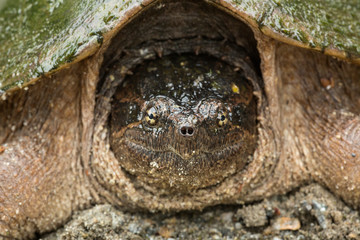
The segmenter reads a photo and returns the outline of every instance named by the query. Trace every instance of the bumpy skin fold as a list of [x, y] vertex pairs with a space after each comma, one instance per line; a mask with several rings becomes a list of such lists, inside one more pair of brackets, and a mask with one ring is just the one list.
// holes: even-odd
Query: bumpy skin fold
[[[256, 27], [252, 29], [257, 41], [245, 41], [244, 32], [247, 38], [249, 31], [241, 24], [237, 25], [223, 15], [217, 15], [214, 21], [200, 9], [204, 6], [200, 5], [181, 9], [192, 16], [191, 21], [182, 24], [187, 31], [186, 40], [196, 36], [196, 29], [191, 32], [192, 23], [204, 18], [216, 26], [225, 22], [228, 30], [210, 31], [208, 38], [231, 40], [243, 46], [253, 53], [258, 50], [262, 80], [254, 93], [260, 103], [258, 107], [258, 142], [252, 160], [245, 169], [214, 188], [197, 190], [190, 194], [163, 196], [151, 194], [134, 185], [130, 178], [117, 164], [117, 160], [110, 148], [107, 125], [111, 96], [95, 89], [97, 85], [104, 89], [104, 82], [100, 82], [103, 57], [115, 54], [117, 47], [135, 42], [146, 41], [139, 32], [126, 30], [119, 33], [118, 43], [109, 48], [110, 42], [107, 38], [96, 54], [49, 76], [45, 76], [35, 84], [6, 95], [6, 100], [0, 100], [0, 195], [0, 237], [11, 238], [34, 238], [39, 234], [55, 229], [68, 220], [73, 211], [86, 208], [92, 204], [108, 202], [125, 209], [160, 211], [179, 211], [187, 209], [199, 209], [216, 204], [249, 202], [276, 194], [282, 194], [310, 181], [316, 181], [324, 185], [354, 207], [359, 208], [360, 120], [359, 116], [360, 108], [360, 67], [319, 53], [297, 48], [271, 39], [261, 34]], [[152, 56], [161, 55], [161, 48], [150, 49]], [[202, 51], [200, 45], [193, 48], [194, 53]], [[171, 24], [160, 31], [165, 32], [175, 25]], [[179, 49], [185, 51], [186, 45], [178, 44]], [[155, 13], [163, 12], [162, 8], [154, 8]], [[182, 37], [180, 31], [171, 36]], [[201, 32], [206, 36], [205, 23]], [[256, 58], [251, 54], [252, 60], [256, 62]], [[133, 33], [134, 39], [127, 38]], [[175, 23], [171, 17], [168, 22]], [[150, 29], [143, 25], [143, 30]], [[172, 9], [181, 10], [178, 6]], [[160, 35], [165, 38], [170, 36]]]
[[24, 237], [33, 237], [34, 231], [43, 232], [51, 230], [61, 225], [65, 219], [69, 218], [75, 209], [88, 205], [89, 191], [85, 187], [84, 173], [80, 155], [81, 147], [82, 118], [80, 105], [82, 97], [80, 75], [82, 69], [81, 65], [75, 65], [70, 69], [59, 73], [49, 78], [45, 78], [27, 90], [23, 89], [8, 97], [5, 101], [1, 102], [0, 110], [1, 114], [1, 140], [4, 151], [0, 156], [0, 235], [19, 238]]
[[316, 180], [323, 183], [331, 190], [336, 193], [349, 203], [356, 207], [360, 206], [359, 189], [360, 157], [359, 153], [360, 139], [360, 104], [359, 100], [360, 92], [360, 84], [359, 80], [360, 70], [358, 66], [353, 65], [324, 56], [318, 53], [300, 50], [290, 46], [280, 45], [276, 52], [278, 56], [277, 67], [278, 78], [282, 83], [282, 107], [284, 115], [292, 118], [285, 120], [289, 124], [289, 128], [294, 131], [301, 147], [301, 151], [310, 174]]

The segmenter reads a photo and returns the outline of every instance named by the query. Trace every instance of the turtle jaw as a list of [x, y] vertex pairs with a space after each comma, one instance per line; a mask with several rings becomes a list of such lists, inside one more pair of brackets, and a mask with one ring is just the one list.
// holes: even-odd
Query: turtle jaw
[[184, 147], [174, 146], [169, 142], [162, 145], [160, 150], [143, 142], [137, 141], [130, 136], [139, 135], [133, 130], [127, 130], [120, 139], [113, 141], [113, 150], [120, 166], [130, 175], [134, 177], [140, 184], [149, 186], [156, 189], [170, 189], [169, 193], [176, 192], [186, 193], [198, 189], [211, 187], [223, 181], [228, 177], [244, 169], [248, 161], [249, 156], [253, 153], [254, 149], [248, 147], [249, 145], [254, 146], [255, 138], [251, 138], [249, 133], [240, 137], [230, 145], [227, 145], [221, 148], [206, 147], [198, 145], [190, 149], [182, 149]]
[[142, 156], [145, 163], [150, 163], [151, 167], [156, 169], [167, 168], [173, 168], [180, 175], [190, 175], [194, 172], [200, 172], [202, 169], [197, 170], [197, 168], [203, 168], [210, 167], [216, 165], [221, 165], [221, 162], [226, 162], [227, 159], [241, 151], [243, 145], [240, 141], [236, 143], [231, 146], [228, 146], [222, 149], [218, 149], [211, 151], [192, 150], [192, 152], [186, 151], [179, 152], [175, 148], [168, 144], [168, 150], [163, 151], [155, 150], [149, 148], [145, 146], [127, 139], [125, 139], [124, 142], [125, 147], [135, 155]]

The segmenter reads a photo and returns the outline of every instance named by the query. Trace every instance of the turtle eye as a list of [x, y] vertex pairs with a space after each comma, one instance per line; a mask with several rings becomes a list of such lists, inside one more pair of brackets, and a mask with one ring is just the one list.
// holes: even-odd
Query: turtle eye
[[220, 113], [218, 116], [217, 123], [219, 127], [225, 127], [223, 126], [227, 125], [228, 121], [227, 113], [223, 112], [224, 113]]
[[148, 125], [153, 126], [155, 126], [157, 124], [158, 120], [158, 114], [156, 113], [156, 109], [152, 107], [151, 109], [150, 107], [150, 109], [146, 111], [145, 120], [146, 121]]

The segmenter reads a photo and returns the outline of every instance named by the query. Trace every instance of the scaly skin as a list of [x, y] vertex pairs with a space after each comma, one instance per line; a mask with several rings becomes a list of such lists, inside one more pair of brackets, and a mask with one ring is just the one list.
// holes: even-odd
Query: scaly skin
[[[251, 25], [252, 29], [230, 16], [202, 3], [183, 1], [167, 3], [165, 7], [151, 9], [123, 28], [116, 34], [121, 25], [111, 32], [95, 55], [48, 76], [44, 76], [34, 85], [13, 92], [0, 101], [0, 191], [0, 236], [12, 238], [35, 238], [37, 234], [55, 229], [68, 220], [74, 210], [86, 208], [92, 204], [108, 202], [122, 208], [131, 210], [172, 211], [199, 209], [217, 204], [249, 202], [276, 194], [282, 194], [311, 181], [319, 182], [357, 209], [360, 204], [359, 173], [360, 151], [360, 101], [359, 66], [273, 40], [261, 34], [256, 26]], [[109, 123], [113, 97], [122, 79], [144, 60], [169, 55], [173, 53], [208, 54], [237, 68], [245, 67], [244, 62], [251, 62], [257, 75], [249, 73], [247, 78], [252, 85], [257, 105], [257, 144], [250, 161], [239, 171], [215, 184], [201, 180], [200, 186], [208, 186], [201, 189], [166, 193], [166, 188], [157, 194], [153, 189], [161, 189], [161, 184], [142, 184], [120, 166], [118, 158], [124, 153], [116, 153], [112, 148]], [[122, 67], [115, 81], [102, 80], [113, 63], [121, 61]], [[237, 45], [245, 48], [249, 56], [240, 57]]]
[[[203, 56], [187, 55], [183, 56], [171, 55], [142, 65], [134, 70], [134, 75], [126, 78], [124, 83], [117, 90], [113, 99], [110, 126], [110, 140], [111, 148], [119, 162], [120, 166], [130, 174], [136, 176], [138, 184], [148, 188], [147, 184], [164, 194], [179, 192], [187, 193], [197, 189], [209, 187], [218, 184], [235, 173], [244, 170], [256, 146], [256, 103], [251, 84], [242, 73], [243, 69], [239, 69], [236, 73], [231, 66], [205, 55]], [[107, 73], [117, 72], [116, 68]]]

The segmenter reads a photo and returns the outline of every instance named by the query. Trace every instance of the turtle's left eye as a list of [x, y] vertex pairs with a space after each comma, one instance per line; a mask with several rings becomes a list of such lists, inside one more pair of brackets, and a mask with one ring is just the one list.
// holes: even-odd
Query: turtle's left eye
[[217, 123], [219, 127], [223, 127], [228, 124], [228, 118], [227, 113], [223, 112], [224, 113], [220, 113], [218, 116]]
[[155, 126], [157, 124], [158, 120], [158, 114], [156, 113], [156, 109], [152, 107], [151, 109], [150, 107], [150, 109], [146, 111], [145, 120], [150, 126]]

